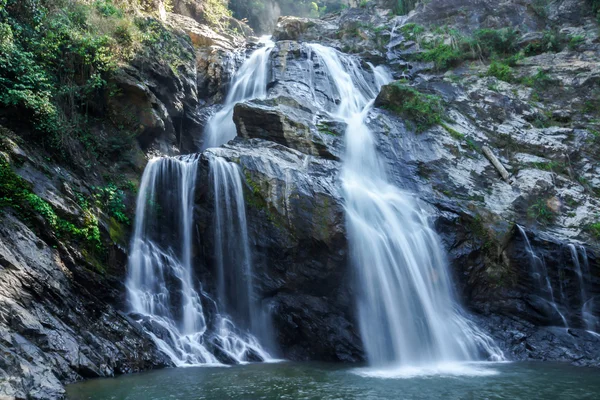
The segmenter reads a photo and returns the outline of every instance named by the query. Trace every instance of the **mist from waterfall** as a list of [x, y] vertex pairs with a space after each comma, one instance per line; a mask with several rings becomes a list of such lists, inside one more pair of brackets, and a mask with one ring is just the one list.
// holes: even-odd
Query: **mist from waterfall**
[[468, 319], [455, 299], [448, 270], [448, 264], [440, 239], [429, 223], [427, 214], [412, 195], [397, 188], [388, 181], [385, 169], [378, 157], [375, 139], [366, 122], [374, 100], [381, 86], [392, 78], [379, 67], [371, 73], [364, 72], [356, 59], [319, 44], [310, 44], [311, 48], [325, 66], [332, 84], [339, 96], [340, 101], [335, 110], [331, 110], [334, 116], [347, 123], [346, 149], [341, 176], [344, 196], [351, 261], [356, 271], [359, 294], [357, 299], [358, 317], [362, 339], [371, 367], [421, 367], [425, 369], [451, 363], [478, 360], [482, 354], [491, 359], [503, 359], [502, 353], [492, 341]]
[[268, 37], [262, 37], [259, 43], [261, 47], [254, 51], [251, 55], [242, 65], [233, 77], [230, 85], [230, 89], [223, 105], [223, 108], [210, 118], [206, 126], [204, 138], [203, 150], [212, 147], [217, 147], [233, 139], [237, 134], [235, 125], [233, 121], [233, 113], [235, 105], [240, 102], [251, 99], [261, 99], [267, 97], [267, 84], [269, 76], [269, 57], [275, 45], [273, 41]]
[[238, 329], [228, 316], [219, 312], [218, 304], [206, 294], [194, 276], [192, 259], [193, 239], [193, 214], [196, 177], [199, 155], [190, 155], [173, 158], [167, 157], [150, 160], [143, 174], [137, 201], [135, 224], [129, 259], [129, 274], [126, 284], [132, 317], [139, 321], [154, 340], [158, 348], [166, 354], [176, 366], [230, 363], [265, 360], [270, 358], [250, 333]]

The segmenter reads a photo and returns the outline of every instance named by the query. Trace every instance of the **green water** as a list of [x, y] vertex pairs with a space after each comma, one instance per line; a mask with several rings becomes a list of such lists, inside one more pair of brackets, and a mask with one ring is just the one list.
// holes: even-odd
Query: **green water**
[[523, 363], [479, 364], [466, 367], [448, 366], [435, 371], [425, 371], [428, 375], [422, 375], [424, 371], [405, 370], [392, 372], [372, 371], [345, 366], [324, 364], [286, 362], [275, 364], [261, 364], [216, 368], [208, 367], [169, 369], [107, 379], [91, 380], [66, 387], [68, 399], [75, 400], [91, 399], [134, 400], [178, 399], [185, 400], [209, 399], [213, 400], [238, 399], [434, 399], [600, 399], [600, 370], [552, 363]]

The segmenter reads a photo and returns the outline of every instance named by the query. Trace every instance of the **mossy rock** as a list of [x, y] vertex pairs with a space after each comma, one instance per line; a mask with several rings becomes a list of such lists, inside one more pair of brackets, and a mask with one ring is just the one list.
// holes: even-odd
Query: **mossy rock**
[[412, 122], [417, 132], [421, 132], [432, 126], [442, 123], [444, 109], [442, 99], [436, 95], [422, 93], [414, 87], [408, 85], [400, 81], [397, 81], [390, 84], [383, 86], [375, 102], [376, 106], [389, 110]]
[[114, 217], [111, 217], [109, 221], [109, 235], [112, 241], [116, 244], [127, 246], [128, 230], [125, 225], [116, 220]]

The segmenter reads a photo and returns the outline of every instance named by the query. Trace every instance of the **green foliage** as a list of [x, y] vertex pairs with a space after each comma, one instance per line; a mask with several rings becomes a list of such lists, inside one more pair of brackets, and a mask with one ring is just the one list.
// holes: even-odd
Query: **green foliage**
[[600, 240], [600, 221], [589, 224], [585, 228], [585, 229], [587, 232], [593, 236], [598, 240]]
[[466, 138], [466, 140], [465, 140], [467, 148], [475, 152], [479, 152], [480, 150], [479, 146], [470, 138]]
[[31, 191], [29, 183], [15, 173], [8, 162], [2, 157], [0, 157], [0, 210], [10, 207], [23, 218], [26, 222], [31, 221], [34, 216], [40, 216], [57, 237], [69, 240], [83, 241], [86, 246], [97, 252], [103, 251], [103, 248], [97, 218], [88, 210], [84, 210], [84, 218], [83, 225], [78, 226], [74, 223], [60, 217], [51, 205], [40, 197]]
[[[119, 94], [108, 82], [120, 65], [137, 57], [152, 57], [178, 74], [183, 64], [194, 59], [190, 44], [152, 18], [142, 18], [133, 12], [138, 1], [110, 0], [0, 0], [0, 110], [6, 111], [30, 125], [38, 141], [56, 158], [83, 167], [88, 167], [98, 159], [115, 159], [133, 146], [139, 123], [122, 115], [110, 115], [106, 107], [106, 97]], [[100, 133], [91, 129], [94, 125], [103, 125]]]
[[518, 35], [515, 29], [510, 28], [496, 29], [480, 29], [474, 32], [473, 37], [473, 45], [478, 47], [482, 56], [487, 57], [495, 55], [509, 55], [514, 54], [518, 51], [517, 44]]
[[384, 107], [389, 109], [394, 112], [413, 122], [417, 132], [421, 132], [434, 125], [442, 123], [442, 118], [444, 111], [442, 100], [439, 96], [421, 93], [415, 88], [399, 82], [394, 82], [385, 89], [390, 91], [389, 96], [389, 101], [385, 103]]
[[202, 5], [203, 7], [204, 16], [208, 23], [213, 26], [224, 28], [226, 27], [225, 20], [230, 17], [231, 17], [232, 13], [228, 8], [228, 2], [225, 0], [205, 0]]
[[530, 56], [547, 52], [560, 52], [565, 46], [568, 42], [568, 40], [566, 36], [557, 31], [545, 31], [541, 39], [528, 44], [523, 51], [526, 56]]
[[396, 3], [394, 7], [394, 11], [396, 15], [406, 15], [415, 8], [415, 7], [419, 0], [396, 0]]
[[533, 0], [531, 6], [533, 10], [539, 17], [543, 19], [547, 19], [547, 5], [548, 7], [549, 0]]
[[466, 221], [466, 225], [473, 236], [476, 240], [482, 241], [481, 242], [482, 249], [490, 249], [493, 245], [495, 241], [489, 229], [484, 222], [483, 218], [479, 215], [477, 215], [471, 219]]
[[588, 0], [588, 4], [589, 2], [592, 8], [592, 11], [596, 16], [599, 22], [600, 22], [600, 0]]
[[548, 206], [548, 201], [544, 199], [539, 199], [538, 201], [529, 207], [527, 213], [530, 218], [535, 219], [539, 223], [545, 225], [549, 224], [553, 222], [555, 218], [555, 214], [553, 210]]
[[433, 39], [426, 36], [422, 38], [423, 27], [413, 24], [408, 24], [400, 29], [407, 39], [416, 40], [424, 51], [413, 56], [418, 60], [432, 62], [437, 70], [444, 70], [454, 67], [467, 60], [492, 60], [497, 63], [491, 66], [492, 70], [488, 75], [498, 77], [503, 80], [511, 79], [512, 74], [509, 68], [515, 66], [521, 58], [547, 52], [558, 52], [568, 45], [575, 47], [580, 45], [586, 39], [580, 36], [568, 37], [560, 32], [551, 30], [544, 32], [540, 38], [528, 44], [525, 48], [521, 48], [518, 42], [519, 36], [518, 31], [513, 28], [491, 29], [479, 29], [471, 35], [464, 35], [458, 31], [447, 26], [438, 27], [432, 31]]
[[125, 198], [125, 194], [123, 190], [119, 189], [114, 183], [110, 183], [103, 187], [98, 187], [94, 188], [95, 193], [94, 195], [97, 205], [104, 209], [119, 222], [129, 224], [130, 220], [127, 214], [127, 208], [124, 202]]
[[112, 0], [97, 0], [95, 3], [96, 8], [100, 14], [106, 17], [110, 17], [114, 16], [123, 17], [123, 11], [117, 7], [113, 4]]
[[580, 46], [585, 43], [585, 36], [581, 35], [575, 35], [569, 37], [568, 47], [572, 50], [575, 50]]
[[550, 77], [545, 71], [539, 68], [535, 75], [523, 78], [522, 83], [527, 86], [531, 87], [535, 89], [543, 89], [549, 85], [554, 81]]
[[[433, 62], [438, 70], [448, 69], [457, 65], [465, 60], [478, 58], [503, 57], [514, 55], [518, 52], [517, 45], [517, 34], [514, 29], [508, 28], [496, 30], [490, 29], [481, 29], [475, 32], [472, 37], [467, 37], [461, 34], [457, 31], [446, 27], [441, 27], [436, 29], [435, 33], [440, 36], [430, 43], [421, 43], [426, 51], [417, 57], [423, 61]], [[413, 27], [408, 33], [416, 36]]]
[[322, 122], [317, 125], [317, 130], [318, 128], [319, 132], [332, 136], [339, 136], [332, 128], [330, 124], [326, 122]]
[[88, 110], [95, 107], [101, 100], [101, 92], [106, 85], [107, 78], [116, 68], [119, 61], [131, 52], [123, 46], [133, 46], [132, 34], [123, 22], [123, 13], [111, 0], [97, 1], [91, 5], [71, 0], [1, 0], [5, 6], [0, 8], [0, 30], [2, 38], [0, 42], [0, 107], [12, 109], [19, 115], [25, 116], [39, 134], [42, 142], [57, 154], [66, 158], [80, 151], [78, 142], [84, 138]]
[[457, 131], [450, 127], [446, 124], [442, 123], [442, 126], [454, 139], [459, 140], [463, 140], [465, 137], [465, 135]]
[[462, 50], [454, 45], [447, 44], [439, 42], [440, 43], [430, 48], [419, 56], [420, 60], [434, 63], [437, 70], [444, 70], [456, 66], [465, 59], [464, 54]]
[[421, 25], [420, 25], [413, 23], [408, 23], [400, 27], [400, 32], [408, 38], [406, 39], [416, 40], [420, 34], [422, 34], [425, 30], [425, 28]]
[[559, 162], [552, 160], [553, 161], [541, 162], [535, 162], [531, 164], [534, 168], [546, 171], [550, 171], [566, 175], [569, 175], [569, 164]]
[[514, 76], [512, 68], [508, 65], [500, 61], [494, 60], [490, 65], [486, 75], [495, 77], [500, 80], [507, 82], [511, 82], [514, 80]]

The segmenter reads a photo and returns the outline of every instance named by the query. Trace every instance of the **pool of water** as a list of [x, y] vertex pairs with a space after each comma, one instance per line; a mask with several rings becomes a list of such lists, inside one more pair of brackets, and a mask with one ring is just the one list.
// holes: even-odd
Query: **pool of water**
[[106, 379], [91, 380], [67, 386], [67, 398], [71, 400], [126, 400], [146, 400], [169, 399], [191, 400], [260, 399], [451, 399], [600, 399], [600, 370], [553, 363], [487, 363], [463, 365], [445, 365], [423, 370], [405, 369], [380, 371], [340, 365], [284, 362], [272, 364], [256, 364], [227, 367], [207, 367], [168, 369]]

